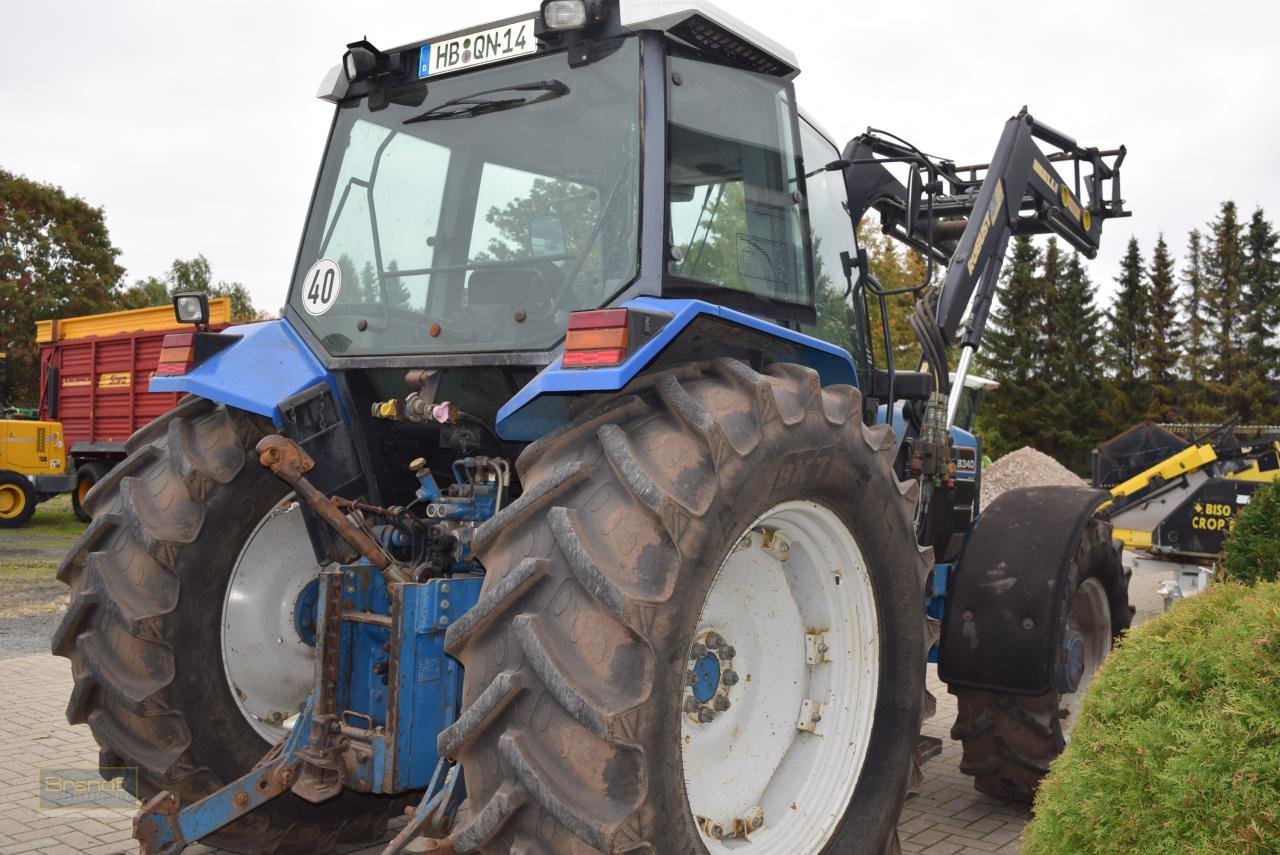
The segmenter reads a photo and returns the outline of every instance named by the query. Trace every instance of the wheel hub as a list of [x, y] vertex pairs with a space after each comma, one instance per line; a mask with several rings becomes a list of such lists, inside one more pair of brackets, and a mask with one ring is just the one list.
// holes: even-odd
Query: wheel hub
[[1085, 646], [1084, 639], [1077, 633], [1069, 633], [1063, 645], [1060, 657], [1057, 680], [1059, 692], [1066, 694], [1075, 692], [1078, 688], [1085, 669]]
[[0, 517], [8, 517], [15, 516], [22, 510], [24, 503], [24, 496], [19, 488], [11, 484], [0, 485]]
[[689, 687], [684, 702], [684, 711], [691, 721], [701, 724], [714, 720], [716, 716], [731, 708], [730, 691], [738, 682], [739, 678], [733, 667], [736, 650], [721, 634], [713, 630], [701, 631], [691, 646], [686, 680]]
[[319, 567], [316, 562], [298, 503], [290, 496], [270, 512], [251, 533], [240, 552], [227, 585], [221, 624], [221, 646], [224, 672], [235, 703], [251, 726], [268, 742], [276, 742], [286, 731], [285, 722], [300, 710], [313, 686]]
[[1109, 600], [1106, 590], [1097, 578], [1091, 577], [1084, 580], [1077, 589], [1068, 615], [1066, 639], [1060, 655], [1059, 673], [1060, 715], [1064, 737], [1068, 737], [1070, 729], [1076, 719], [1088, 686], [1110, 651], [1112, 644], [1112, 626]]
[[314, 579], [299, 593], [294, 610], [294, 628], [303, 642], [312, 648], [316, 647], [316, 639], [319, 597], [319, 579]]

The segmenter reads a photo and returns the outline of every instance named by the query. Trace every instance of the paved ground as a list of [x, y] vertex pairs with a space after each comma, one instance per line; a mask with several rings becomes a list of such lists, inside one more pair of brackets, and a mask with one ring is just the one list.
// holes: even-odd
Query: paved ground
[[[64, 710], [71, 684], [68, 661], [43, 654], [0, 659], [0, 855], [19, 855], [27, 852], [56, 854], [133, 852], [129, 812], [41, 811], [38, 804], [38, 769], [54, 767], [96, 767], [97, 749], [86, 727], [71, 727], [65, 723]], [[904, 851], [937, 855], [1017, 852], [1021, 830], [1030, 816], [1022, 806], [982, 796], [973, 790], [969, 779], [958, 772], [959, 744], [951, 741], [948, 732], [955, 713], [954, 701], [930, 669], [931, 689], [938, 698], [938, 715], [927, 725], [927, 732], [944, 740], [943, 754], [926, 764], [924, 791], [907, 803], [900, 828]], [[1163, 577], [1147, 576], [1134, 578], [1133, 595], [1141, 619], [1159, 612], [1161, 605], [1155, 589]], [[189, 852], [210, 855], [216, 850], [196, 846]], [[374, 847], [356, 851], [362, 854], [379, 851]]]

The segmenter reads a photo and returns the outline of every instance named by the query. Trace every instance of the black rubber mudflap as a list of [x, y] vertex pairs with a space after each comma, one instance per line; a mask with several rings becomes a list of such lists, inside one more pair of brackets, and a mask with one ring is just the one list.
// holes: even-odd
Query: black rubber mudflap
[[1086, 487], [1044, 487], [1012, 490], [1002, 494], [979, 516], [951, 578], [940, 643], [939, 677], [950, 686], [1024, 695], [1039, 695], [1051, 689], [1062, 618], [1063, 590], [1071, 560], [1075, 557], [1084, 529], [1109, 494]]

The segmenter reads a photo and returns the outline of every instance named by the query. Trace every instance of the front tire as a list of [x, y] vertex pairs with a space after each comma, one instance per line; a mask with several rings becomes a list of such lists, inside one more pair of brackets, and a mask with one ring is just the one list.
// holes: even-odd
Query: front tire
[[[288, 494], [288, 486], [258, 464], [252, 448], [273, 426], [261, 417], [192, 397], [130, 439], [129, 454], [88, 496], [87, 509], [94, 518], [59, 568], [59, 578], [73, 589], [68, 611], [52, 642], [53, 653], [71, 659], [74, 684], [66, 715], [72, 724], [88, 724], [100, 746], [101, 767], [138, 766], [140, 800], [162, 790], [172, 791], [187, 806], [251, 770], [270, 747], [237, 704], [222, 664], [221, 627], [224, 600], [242, 545]], [[404, 802], [347, 791], [317, 806], [286, 792], [207, 839], [208, 843], [242, 853], [314, 853], [327, 851], [337, 842], [373, 841], [384, 833], [388, 816]], [[314, 561], [308, 551], [297, 560]]]
[[1128, 573], [1122, 566], [1119, 545], [1112, 540], [1110, 525], [1095, 518], [1087, 524], [1068, 569], [1063, 612], [1067, 622], [1066, 632], [1082, 639], [1083, 665], [1075, 691], [1067, 692], [1054, 688], [1039, 696], [1023, 696], [970, 689], [953, 689], [957, 699], [957, 717], [951, 736], [963, 744], [960, 771], [974, 777], [974, 787], [987, 795], [1032, 804], [1040, 782], [1054, 759], [1063, 751], [1089, 684], [1121, 633], [1129, 627], [1132, 614], [1127, 599]]
[[[893, 439], [887, 428], [862, 426], [860, 394], [848, 386], [822, 389], [815, 371], [779, 364], [762, 375], [731, 359], [650, 376], [526, 450], [518, 463], [526, 493], [477, 532], [474, 546], [488, 571], [480, 602], [448, 632], [447, 647], [465, 665], [464, 712], [439, 740], [441, 752], [462, 762], [469, 796], [453, 833], [459, 853], [698, 853], [725, 851], [716, 838], [735, 836], [726, 820], [762, 792], [763, 827], [742, 829], [733, 852], [883, 852], [895, 842], [920, 720], [925, 663], [921, 590], [929, 562], [916, 546], [911, 523], [916, 493], [891, 472]], [[789, 537], [796, 564], [787, 571], [866, 572], [866, 620], [816, 601], [779, 626], [799, 626], [781, 642], [804, 664], [806, 634], [830, 628], [802, 623], [811, 614], [858, 623], [866, 634], [861, 644], [832, 640], [832, 657], [875, 649], [863, 682], [820, 690], [803, 665], [787, 673], [776, 648], [761, 643], [765, 627], [787, 593], [776, 586], [779, 548], [769, 530]], [[711, 799], [690, 790], [716, 777], [690, 772], [692, 735], [702, 716], [742, 711], [781, 718], [782, 743], [754, 774], [730, 776]], [[739, 550], [773, 553], [735, 614], [710, 593]], [[820, 748], [810, 753], [844, 760], [846, 789], [833, 800], [805, 790], [806, 770], [820, 776], [826, 766], [792, 762], [787, 738]], [[799, 691], [791, 679], [832, 695], [820, 721], [834, 741], [796, 730], [803, 709], [773, 711], [771, 701]], [[721, 710], [712, 696], [693, 710], [688, 675], [710, 648], [718, 651], [714, 672], [737, 669]], [[750, 733], [724, 728], [726, 751], [743, 752]], [[724, 660], [724, 639], [711, 639], [712, 623], [735, 636], [739, 648]], [[699, 815], [719, 801], [735, 808], [724, 819]], [[864, 708], [866, 724], [841, 730]], [[827, 547], [847, 536], [852, 552]], [[825, 564], [814, 556], [823, 552], [843, 556]], [[874, 698], [860, 707], [860, 686]]]

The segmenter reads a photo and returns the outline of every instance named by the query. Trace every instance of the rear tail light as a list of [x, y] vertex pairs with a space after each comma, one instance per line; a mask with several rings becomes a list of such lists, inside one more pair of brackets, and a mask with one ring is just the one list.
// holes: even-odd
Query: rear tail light
[[169, 334], [164, 337], [156, 374], [162, 376], [182, 375], [190, 370], [194, 362], [194, 333], [181, 333]]
[[628, 309], [607, 309], [571, 313], [569, 320], [569, 325], [562, 364], [563, 368], [587, 368], [610, 367], [619, 365], [627, 359], [630, 336]]

